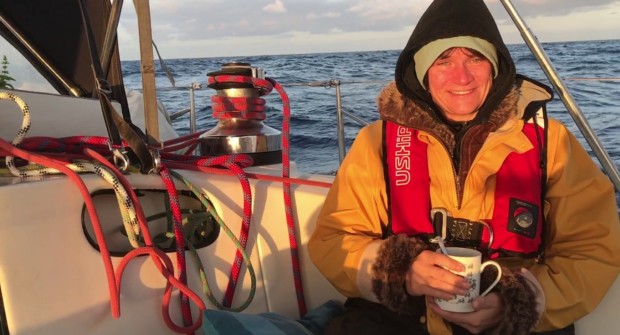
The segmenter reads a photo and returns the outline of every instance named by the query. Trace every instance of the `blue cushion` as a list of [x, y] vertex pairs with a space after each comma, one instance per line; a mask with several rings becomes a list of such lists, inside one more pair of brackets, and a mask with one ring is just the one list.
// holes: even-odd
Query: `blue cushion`
[[205, 310], [202, 329], [204, 334], [215, 335], [316, 335], [322, 334], [327, 325], [332, 318], [341, 313], [344, 309], [341, 303], [335, 300], [331, 300], [308, 312], [305, 316], [298, 320], [293, 319], [278, 313], [273, 312], [254, 314], [240, 313], [217, 310]]

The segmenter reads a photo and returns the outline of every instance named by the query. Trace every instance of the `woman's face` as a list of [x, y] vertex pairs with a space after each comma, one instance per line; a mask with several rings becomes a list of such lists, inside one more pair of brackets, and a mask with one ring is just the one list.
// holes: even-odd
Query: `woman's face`
[[436, 59], [427, 72], [429, 91], [435, 104], [439, 107], [446, 118], [455, 121], [468, 121], [473, 119], [484, 102], [491, 88], [493, 77], [493, 68], [491, 63], [483, 56], [473, 52], [466, 48], [457, 47], [446, 51]]

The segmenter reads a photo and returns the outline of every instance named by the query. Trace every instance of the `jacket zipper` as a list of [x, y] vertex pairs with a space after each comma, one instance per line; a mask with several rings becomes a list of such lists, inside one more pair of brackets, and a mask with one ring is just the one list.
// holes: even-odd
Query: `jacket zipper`
[[454, 134], [455, 138], [455, 144], [453, 152], [451, 153], [453, 173], [455, 182], [455, 186], [457, 202], [457, 209], [461, 209], [463, 194], [463, 189], [462, 184], [460, 178], [460, 172], [462, 161], [462, 146], [463, 140], [467, 134], [470, 128], [465, 126], [464, 131], [463, 136], [460, 136], [456, 133]]
[[[450, 151], [445, 143], [437, 136], [432, 132], [430, 128], [426, 128], [420, 127], [417, 131], [422, 131], [432, 137], [439, 142], [444, 149], [450, 159], [450, 164], [452, 168], [453, 176], [455, 184], [456, 198], [456, 208], [460, 210], [461, 206], [462, 198], [462, 192], [461, 188], [460, 177], [456, 168], [455, 163], [455, 155], [454, 151]], [[455, 149], [457, 145], [459, 146], [463, 145], [461, 140], [458, 144], [455, 144]], [[461, 151], [459, 148], [459, 156]], [[460, 156], [458, 159], [460, 160]]]
[[454, 181], [455, 182], [456, 200], [457, 201], [456, 208], [459, 209], [461, 208], [462, 194], [460, 179], [460, 176], [457, 171], [455, 164], [455, 158], [454, 152], [450, 152], [448, 148], [445, 143], [432, 133], [427, 130], [419, 129], [426, 132], [430, 136], [431, 136], [440, 143], [443, 148], [450, 158], [450, 163], [452, 170]]

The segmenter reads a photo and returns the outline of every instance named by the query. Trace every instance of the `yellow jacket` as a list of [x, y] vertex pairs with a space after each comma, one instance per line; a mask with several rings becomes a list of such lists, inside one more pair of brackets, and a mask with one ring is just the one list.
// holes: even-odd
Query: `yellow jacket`
[[[524, 267], [531, 271], [542, 287], [546, 297], [545, 311], [534, 331], [564, 328], [593, 310], [601, 300], [620, 272], [620, 225], [613, 185], [592, 160], [575, 137], [558, 121], [550, 119], [548, 125], [548, 177], [545, 205], [546, 223], [545, 262], [537, 265], [533, 260], [499, 260], [503, 265], [515, 268]], [[309, 252], [314, 263], [339, 291], [349, 297], [360, 297], [377, 302], [371, 288], [371, 268], [382, 240], [382, 230], [388, 222], [388, 203], [382, 160], [382, 121], [379, 120], [361, 130], [338, 172], [318, 219], [316, 228], [309, 242]], [[494, 194], [494, 175], [508, 154], [528, 150], [533, 146], [521, 131], [523, 110], [528, 103], [546, 93], [527, 82], [515, 94], [517, 102], [507, 102], [514, 110], [508, 120], [489, 136], [472, 162], [463, 186], [461, 204], [459, 208], [455, 177], [449, 152], [436, 135], [424, 130], [419, 133], [419, 139], [428, 144], [428, 160], [431, 183], [431, 201], [434, 207], [445, 207], [453, 216], [473, 220], [492, 218]], [[378, 103], [382, 118], [402, 123], [402, 117], [385, 109], [398, 109], [390, 95], [399, 95], [391, 84], [381, 95]], [[450, 328], [427, 308], [427, 325], [431, 334], [451, 334]]]

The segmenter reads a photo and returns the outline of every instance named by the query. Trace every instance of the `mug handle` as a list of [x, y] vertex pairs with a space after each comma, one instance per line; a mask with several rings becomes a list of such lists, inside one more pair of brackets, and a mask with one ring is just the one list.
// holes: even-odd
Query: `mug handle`
[[480, 296], [484, 296], [490, 292], [492, 288], [496, 286], [500, 279], [502, 275], [502, 271], [501, 267], [497, 262], [493, 261], [485, 261], [481, 266], [480, 272], [482, 273], [487, 266], [491, 265], [496, 267], [498, 271], [498, 273], [497, 277], [493, 282], [484, 292], [480, 294]]

